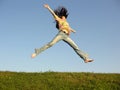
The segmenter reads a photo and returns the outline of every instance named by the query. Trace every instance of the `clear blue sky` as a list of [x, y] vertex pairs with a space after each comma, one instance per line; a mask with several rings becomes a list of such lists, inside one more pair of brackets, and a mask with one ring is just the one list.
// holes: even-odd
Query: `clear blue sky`
[[[0, 0], [0, 71], [12, 71], [37, 72], [41, 72], [52, 70], [50, 71], [71, 72], [91, 72], [114, 73], [120, 73], [120, 0], [56, 0], [4, 0]], [[71, 38], [76, 42], [80, 49], [88, 53], [90, 57], [94, 59], [94, 62], [86, 64], [67, 44], [62, 41], [42, 53], [37, 57], [35, 59], [31, 59], [31, 55], [34, 51], [34, 49], [42, 46], [46, 44], [51, 41], [58, 31], [55, 27], [54, 19], [50, 13], [42, 6], [46, 3], [50, 5], [53, 10], [59, 6], [65, 6], [69, 12], [68, 21], [73, 29], [77, 30], [76, 34], [71, 34]]]

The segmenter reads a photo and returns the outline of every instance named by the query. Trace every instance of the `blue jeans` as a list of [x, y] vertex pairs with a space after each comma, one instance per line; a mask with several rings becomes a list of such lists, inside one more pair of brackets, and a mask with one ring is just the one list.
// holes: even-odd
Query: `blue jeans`
[[80, 50], [76, 44], [74, 42], [67, 34], [62, 31], [59, 31], [59, 32], [52, 41], [40, 48], [36, 49], [35, 50], [36, 55], [37, 55], [47, 49], [51, 47], [59, 41], [62, 40], [72, 47], [75, 52], [84, 60], [85, 60], [89, 59], [87, 54]]

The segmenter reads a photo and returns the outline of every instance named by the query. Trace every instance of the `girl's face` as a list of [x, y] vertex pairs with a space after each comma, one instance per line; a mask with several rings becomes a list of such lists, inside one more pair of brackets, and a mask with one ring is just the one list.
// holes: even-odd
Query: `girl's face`
[[65, 16], [62, 16], [62, 19], [65, 20], [66, 19]]

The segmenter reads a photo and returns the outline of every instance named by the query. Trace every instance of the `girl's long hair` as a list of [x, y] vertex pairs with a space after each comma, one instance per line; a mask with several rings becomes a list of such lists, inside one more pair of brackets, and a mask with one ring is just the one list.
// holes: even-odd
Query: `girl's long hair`
[[[67, 18], [69, 14], [67, 9], [66, 8], [62, 6], [63, 7], [58, 7], [58, 8], [54, 10], [54, 13], [60, 18], [62, 18], [62, 16], [66, 16], [64, 17]], [[56, 28], [59, 29], [58, 21], [56, 21]]]

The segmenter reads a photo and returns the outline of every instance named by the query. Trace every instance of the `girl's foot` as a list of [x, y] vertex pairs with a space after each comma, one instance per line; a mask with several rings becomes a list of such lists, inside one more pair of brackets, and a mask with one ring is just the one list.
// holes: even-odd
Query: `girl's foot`
[[30, 56], [33, 58], [37, 57], [36, 56], [36, 54], [34, 53]]
[[85, 63], [92, 62], [94, 60], [90, 59], [88, 59], [84, 61]]

